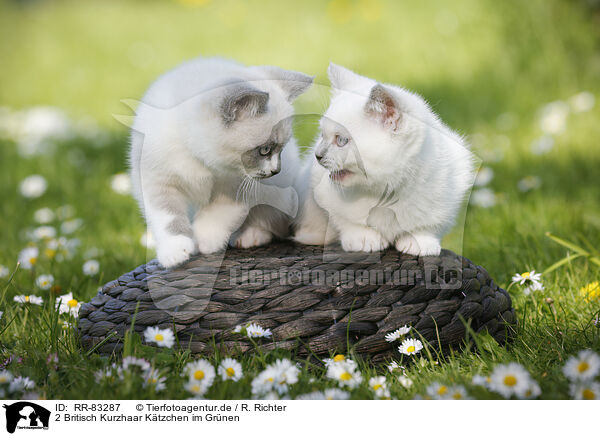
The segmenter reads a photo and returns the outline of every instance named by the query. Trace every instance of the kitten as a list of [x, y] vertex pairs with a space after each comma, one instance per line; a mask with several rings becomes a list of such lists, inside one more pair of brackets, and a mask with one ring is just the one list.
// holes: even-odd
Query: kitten
[[462, 138], [443, 124], [420, 96], [397, 86], [381, 84], [331, 63], [328, 71], [333, 90], [330, 106], [320, 121], [321, 132], [300, 178], [305, 185], [299, 187], [302, 205], [300, 215], [296, 223], [295, 240], [303, 244], [322, 245], [338, 239], [345, 251], [380, 251], [393, 244], [397, 250], [418, 256], [439, 255], [441, 248], [440, 239], [451, 228], [462, 202], [474, 179], [474, 161]]
[[130, 162], [134, 194], [156, 240], [158, 261], [165, 267], [171, 267], [185, 261], [196, 251], [206, 254], [223, 250], [228, 243], [243, 248], [269, 243], [273, 236], [284, 237], [288, 234], [290, 216], [266, 204], [282, 205], [283, 210], [293, 201], [291, 185], [299, 165], [298, 149], [292, 133], [293, 100], [309, 88], [313, 78], [304, 74], [267, 66], [248, 67], [226, 60], [214, 58], [199, 58], [185, 63], [164, 74], [151, 85], [138, 108], [132, 128]]

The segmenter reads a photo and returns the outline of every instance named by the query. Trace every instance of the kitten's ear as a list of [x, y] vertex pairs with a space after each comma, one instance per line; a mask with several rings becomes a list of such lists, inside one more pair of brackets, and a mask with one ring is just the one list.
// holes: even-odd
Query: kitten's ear
[[260, 67], [270, 78], [277, 81], [277, 83], [287, 95], [287, 99], [290, 103], [307, 90], [313, 84], [314, 77], [300, 72], [287, 70], [274, 66], [265, 66]]
[[380, 121], [384, 127], [393, 130], [397, 130], [401, 117], [401, 112], [397, 100], [390, 90], [386, 89], [382, 84], [376, 84], [371, 90], [368, 101], [365, 106], [365, 112], [370, 116]]
[[330, 62], [328, 69], [328, 76], [333, 88], [341, 90], [350, 90], [357, 87], [362, 80], [366, 79], [346, 68], [336, 64]]
[[269, 93], [261, 91], [246, 83], [242, 83], [227, 87], [225, 94], [222, 98], [220, 106], [221, 115], [226, 124], [243, 119], [250, 118], [266, 112], [267, 105], [269, 97]]

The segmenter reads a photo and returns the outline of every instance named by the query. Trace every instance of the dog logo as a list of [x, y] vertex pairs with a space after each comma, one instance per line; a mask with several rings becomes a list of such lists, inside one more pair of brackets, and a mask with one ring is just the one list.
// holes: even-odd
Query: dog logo
[[17, 428], [22, 429], [48, 429], [50, 416], [51, 412], [43, 407], [31, 402], [21, 401], [8, 405], [4, 405], [6, 416], [6, 428], [9, 433], [14, 433]]

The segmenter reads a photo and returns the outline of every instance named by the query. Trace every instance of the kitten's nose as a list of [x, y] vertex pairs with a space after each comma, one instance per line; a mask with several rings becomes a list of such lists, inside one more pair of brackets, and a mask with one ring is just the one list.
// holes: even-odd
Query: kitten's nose
[[317, 151], [315, 154], [316, 159], [319, 161], [322, 159], [324, 155], [323, 154], [319, 154]]
[[272, 170], [271, 171], [271, 176], [273, 176], [279, 173], [280, 171], [280, 166], [279, 168]]

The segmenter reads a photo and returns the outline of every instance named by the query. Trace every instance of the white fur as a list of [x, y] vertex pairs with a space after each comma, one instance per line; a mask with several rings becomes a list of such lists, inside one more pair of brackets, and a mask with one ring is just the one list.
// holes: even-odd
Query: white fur
[[[400, 251], [415, 255], [439, 255], [441, 238], [452, 226], [459, 209], [473, 181], [473, 158], [462, 138], [441, 122], [421, 97], [405, 89], [391, 85], [381, 85], [371, 79], [360, 76], [342, 67], [331, 64], [328, 71], [334, 89], [330, 105], [320, 122], [321, 134], [314, 145], [298, 184], [301, 195], [301, 214], [296, 223], [295, 240], [305, 244], [322, 245], [337, 239], [346, 251], [379, 251], [391, 245]], [[330, 173], [348, 169], [351, 174], [338, 181], [331, 180]], [[369, 98], [375, 89], [383, 92], [390, 99], [374, 100]], [[349, 143], [341, 147], [337, 145], [336, 135], [349, 138]], [[315, 152], [322, 157], [320, 164], [315, 157]]]
[[[275, 176], [258, 180], [255, 174], [248, 174], [241, 160], [242, 154], [269, 140], [273, 125], [293, 115], [292, 100], [309, 86], [313, 78], [273, 67], [246, 67], [227, 60], [212, 58], [199, 58], [180, 65], [158, 78], [147, 91], [138, 109], [132, 129], [130, 160], [133, 190], [157, 243], [157, 257], [163, 266], [170, 267], [187, 260], [194, 252], [211, 253], [224, 249], [228, 242], [243, 248], [268, 243], [273, 236], [285, 237], [289, 227], [289, 216], [267, 206], [258, 206], [249, 213], [253, 206], [268, 203], [273, 204], [271, 192], [265, 195], [265, 186], [278, 191], [282, 198], [275, 206], [291, 204], [290, 187], [299, 167], [297, 143], [291, 138], [281, 153], [281, 171]], [[244, 82], [269, 95], [267, 109], [263, 114], [251, 107], [238, 119], [229, 123], [225, 122], [219, 106], [228, 87]], [[282, 81], [301, 76], [303, 82], [291, 93]], [[275, 158], [264, 165], [275, 166]]]

